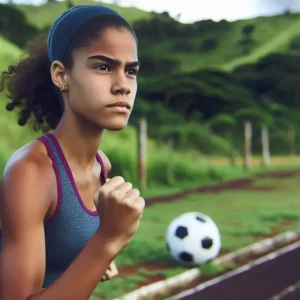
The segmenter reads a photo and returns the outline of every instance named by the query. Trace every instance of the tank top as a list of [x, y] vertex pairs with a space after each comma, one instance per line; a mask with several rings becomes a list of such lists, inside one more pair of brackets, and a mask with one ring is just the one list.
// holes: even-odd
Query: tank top
[[[49, 157], [52, 161], [57, 183], [57, 194], [58, 196], [56, 209], [52, 217], [45, 221], [44, 228], [45, 231], [46, 263], [45, 275], [43, 284], [43, 288], [47, 287], [53, 283], [70, 265], [75, 259], [91, 238], [99, 227], [100, 223], [98, 212], [89, 210], [82, 201], [77, 188], [69, 165], [58, 141], [53, 134], [48, 133], [38, 138], [45, 146]], [[99, 154], [95, 157], [101, 166], [101, 174], [100, 178], [102, 185], [105, 181], [107, 176], [103, 162]], [[0, 232], [0, 250], [1, 248], [1, 234]]]

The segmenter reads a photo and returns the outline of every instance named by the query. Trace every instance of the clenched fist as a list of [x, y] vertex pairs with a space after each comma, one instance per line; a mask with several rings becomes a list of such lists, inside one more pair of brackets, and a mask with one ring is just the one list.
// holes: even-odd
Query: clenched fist
[[128, 245], [139, 226], [140, 219], [144, 209], [145, 203], [144, 199], [140, 195], [139, 190], [133, 188], [131, 183], [127, 182], [120, 176], [113, 177], [115, 178], [110, 179], [100, 188], [97, 200], [95, 204], [100, 218], [100, 225], [99, 232], [107, 238], [117, 243], [121, 250]]

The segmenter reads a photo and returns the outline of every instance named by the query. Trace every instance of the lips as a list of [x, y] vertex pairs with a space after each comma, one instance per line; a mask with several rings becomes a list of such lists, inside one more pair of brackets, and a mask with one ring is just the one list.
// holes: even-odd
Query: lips
[[108, 107], [124, 107], [128, 109], [132, 108], [131, 107], [127, 102], [115, 102], [117, 103], [113, 103], [109, 105], [106, 106]]

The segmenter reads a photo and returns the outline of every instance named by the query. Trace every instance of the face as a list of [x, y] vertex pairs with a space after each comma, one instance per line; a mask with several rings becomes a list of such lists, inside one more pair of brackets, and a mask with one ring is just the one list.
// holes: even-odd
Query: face
[[64, 96], [67, 109], [86, 122], [90, 123], [100, 129], [117, 130], [121, 130], [126, 126], [133, 107], [137, 89], [137, 83], [136, 74], [138, 70], [137, 45], [136, 41], [132, 34], [126, 29], [120, 30], [108, 29], [102, 32], [100, 39], [94, 41], [87, 47], [77, 50], [73, 55], [73, 59], [74, 63], [71, 71], [66, 73], [66, 80], [68, 84], [68, 90]]

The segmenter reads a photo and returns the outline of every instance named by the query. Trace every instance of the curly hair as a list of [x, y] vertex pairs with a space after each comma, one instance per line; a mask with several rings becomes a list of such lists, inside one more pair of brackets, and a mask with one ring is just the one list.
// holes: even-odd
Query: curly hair
[[[0, 84], [0, 92], [7, 89], [8, 93], [7, 97], [11, 100], [6, 106], [7, 111], [12, 111], [17, 108], [19, 112], [18, 123], [21, 127], [30, 122], [32, 130], [36, 131], [40, 130], [47, 132], [57, 127], [62, 117], [64, 110], [63, 100], [60, 91], [53, 83], [50, 70], [51, 64], [48, 56], [47, 43], [47, 38], [48, 34], [41, 34], [33, 40], [28, 43], [26, 47], [27, 56], [14, 66], [9, 66], [7, 71], [2, 72]], [[101, 33], [108, 28], [112, 28], [118, 30], [122, 30], [126, 29], [131, 32], [137, 42], [137, 38], [131, 26], [124, 20], [115, 16], [103, 16], [100, 18], [97, 17], [91, 20], [81, 27], [73, 37], [71, 42], [65, 52], [62, 62], [67, 69], [71, 71], [73, 64], [73, 55], [74, 51], [88, 45], [94, 40], [100, 37]]]

